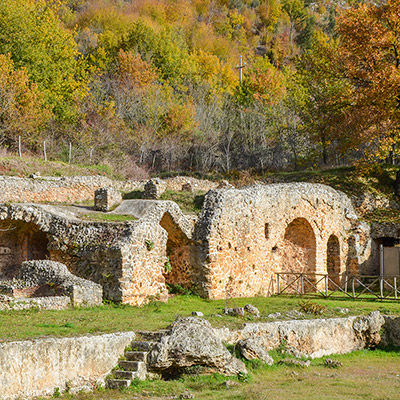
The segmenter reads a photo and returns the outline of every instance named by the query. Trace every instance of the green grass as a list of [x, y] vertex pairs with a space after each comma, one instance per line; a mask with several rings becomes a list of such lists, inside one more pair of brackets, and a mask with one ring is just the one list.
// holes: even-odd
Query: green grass
[[102, 175], [110, 178], [119, 180], [124, 178], [118, 171], [114, 171], [109, 165], [90, 165], [70, 164], [60, 161], [49, 161], [45, 162], [43, 159], [24, 155], [23, 157], [13, 156], [0, 157], [0, 175], [16, 176], [29, 177], [31, 174], [39, 172], [41, 176], [56, 176], [54, 177], [68, 176]]
[[92, 221], [99, 221], [112, 222], [127, 221], [132, 220], [136, 220], [138, 219], [131, 215], [116, 214], [112, 214], [97, 212], [93, 212], [91, 213], [85, 214], [81, 217], [83, 220]]
[[[360, 400], [395, 400], [399, 399], [400, 384], [399, 371], [400, 353], [396, 351], [372, 350], [363, 350], [344, 355], [329, 356], [343, 363], [342, 367], [335, 369], [324, 366], [324, 359], [312, 360], [310, 368], [302, 368], [274, 365], [270, 367], [259, 362], [255, 363], [248, 363], [249, 378], [247, 383], [233, 377], [227, 377], [217, 374], [198, 376], [195, 369], [192, 374], [184, 375], [180, 380], [165, 381], [161, 380], [145, 381], [136, 381], [127, 389], [123, 391], [99, 389], [93, 393], [67, 394], [59, 397], [64, 400], [89, 400], [110, 399], [117, 400], [140, 399], [156, 400], [178, 398], [186, 389], [194, 394], [197, 400], [280, 400], [284, 399], [299, 400], [341, 400], [345, 399]], [[224, 384], [228, 379], [238, 384], [228, 389]]]
[[388, 165], [384, 165], [379, 168], [369, 171], [364, 175], [354, 167], [348, 167], [314, 170], [310, 171], [280, 172], [268, 173], [264, 175], [264, 179], [270, 182], [309, 182], [325, 184], [342, 191], [350, 195], [358, 195], [367, 192], [386, 197], [394, 198], [394, 183], [396, 174], [398, 167]]
[[[270, 313], [283, 312], [290, 310], [301, 310], [299, 302], [301, 299], [294, 297], [245, 298], [231, 299], [227, 302], [223, 300], [210, 300], [202, 299], [196, 296], [177, 296], [170, 298], [168, 303], [154, 302], [143, 307], [133, 307], [126, 305], [107, 304], [100, 307], [64, 310], [60, 311], [39, 311], [35, 310], [23, 311], [0, 311], [0, 340], [11, 340], [53, 336], [69, 336], [133, 330], [156, 330], [165, 328], [179, 316], [189, 316], [194, 311], [202, 311], [211, 324], [216, 327], [226, 326], [232, 328], [240, 328], [244, 323], [256, 321], [250, 314], [243, 317], [220, 316], [226, 304], [230, 307], [243, 305], [250, 303], [259, 308], [261, 315], [261, 321], [272, 320], [265, 317]], [[339, 308], [350, 308], [350, 315], [364, 314], [377, 310], [385, 314], [400, 314], [400, 303], [396, 302], [364, 301], [343, 300], [339, 299], [329, 300], [320, 298], [311, 300], [318, 304], [324, 305], [327, 309], [322, 316], [318, 315], [306, 314], [307, 318], [344, 316], [340, 313]]]
[[400, 222], [400, 210], [390, 209], [377, 209], [372, 212], [365, 215], [364, 214], [364, 219], [370, 222], [387, 223], [394, 223], [399, 224]]
[[[191, 192], [166, 190], [161, 196], [159, 200], [169, 200], [173, 201], [177, 203], [181, 209], [183, 213], [190, 214], [199, 214], [203, 205], [205, 197], [205, 192], [200, 191], [192, 193]], [[131, 192], [123, 194], [123, 199], [142, 199], [144, 192], [140, 190], [136, 190]]]

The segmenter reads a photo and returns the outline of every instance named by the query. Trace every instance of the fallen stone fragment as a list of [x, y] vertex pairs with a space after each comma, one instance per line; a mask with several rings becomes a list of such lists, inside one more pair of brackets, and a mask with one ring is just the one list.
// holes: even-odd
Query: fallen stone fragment
[[241, 340], [238, 344], [241, 353], [244, 358], [248, 360], [258, 359], [264, 362], [269, 365], [272, 365], [274, 361], [272, 357], [271, 357], [266, 349], [266, 345], [264, 339], [260, 337], [253, 337], [255, 338], [250, 338], [243, 340]]
[[342, 366], [343, 364], [339, 361], [328, 358], [324, 360], [324, 365], [331, 368], [338, 368]]
[[148, 356], [148, 362], [150, 369], [156, 371], [166, 374], [177, 375], [186, 368], [195, 365], [199, 365], [216, 369], [220, 373], [231, 375], [239, 373], [247, 373], [244, 363], [233, 356], [226, 348], [208, 321], [206, 320], [192, 317], [178, 319], [170, 326], [160, 342], [155, 344]]
[[193, 311], [192, 314], [192, 316], [198, 317], [202, 317], [205, 315], [200, 311]]
[[224, 313], [225, 315], [236, 316], [244, 316], [244, 308], [242, 307], [236, 307], [234, 308], [226, 308], [224, 309]]
[[309, 360], [305, 361], [294, 359], [283, 359], [279, 361], [280, 366], [281, 365], [291, 366], [302, 367], [308, 367], [310, 366], [310, 362]]
[[272, 313], [267, 315], [267, 318], [275, 319], [283, 317], [281, 316], [283, 315], [279, 312], [275, 312], [277, 313]]
[[184, 392], [180, 394], [179, 399], [193, 399], [195, 398], [194, 394], [190, 392], [187, 390], [184, 391]]
[[240, 383], [230, 380], [226, 380], [228, 381], [223, 382], [222, 386], [226, 387], [228, 389], [232, 387], [238, 386], [239, 384]]
[[286, 318], [295, 319], [299, 319], [304, 318], [304, 314], [301, 312], [296, 310], [293, 310], [286, 312], [285, 315]]
[[259, 318], [260, 314], [260, 313], [257, 307], [256, 307], [251, 304], [246, 304], [244, 308], [244, 310], [250, 314], [254, 315], [255, 317]]

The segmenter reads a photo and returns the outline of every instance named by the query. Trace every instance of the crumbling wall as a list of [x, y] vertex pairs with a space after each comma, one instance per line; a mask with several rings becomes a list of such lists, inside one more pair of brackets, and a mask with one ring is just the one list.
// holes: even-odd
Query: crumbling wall
[[327, 251], [329, 238], [334, 235], [339, 241], [338, 261], [341, 273], [346, 270], [346, 262], [349, 249], [347, 239], [357, 218], [350, 201], [346, 195], [324, 185], [300, 183], [290, 184], [259, 185], [243, 189], [214, 190], [208, 194], [193, 237], [198, 244], [203, 271], [200, 288], [205, 297], [220, 298], [243, 296], [266, 295], [273, 292], [271, 277], [274, 272], [285, 271], [327, 273], [328, 255]]

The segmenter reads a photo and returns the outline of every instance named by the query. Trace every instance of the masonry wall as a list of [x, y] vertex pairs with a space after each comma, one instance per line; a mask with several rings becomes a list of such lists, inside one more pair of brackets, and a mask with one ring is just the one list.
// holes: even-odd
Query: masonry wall
[[67, 386], [76, 391], [83, 389], [92, 390], [103, 383], [105, 378], [118, 363], [118, 358], [123, 354], [124, 350], [135, 337], [135, 332], [127, 332], [94, 336], [88, 336], [68, 338], [54, 338], [0, 343], [0, 398], [5, 400], [26, 397], [49, 395], [53, 394], [55, 389], [65, 390]]
[[[54, 177], [40, 177], [36, 179], [16, 177], [0, 176], [0, 203], [14, 202], [27, 203], [54, 202], [73, 203], [93, 200], [95, 191], [100, 188], [105, 187], [111, 187], [122, 192], [127, 192], [144, 189], [146, 181], [117, 181], [101, 176]], [[164, 180], [166, 186], [166, 190], [180, 191], [185, 183], [190, 183], [195, 191], [207, 191], [216, 187], [218, 183], [187, 177], [175, 177]]]
[[350, 200], [343, 194], [323, 185], [303, 184], [278, 184], [259, 186], [238, 190], [233, 189], [212, 191], [207, 197], [195, 233], [195, 238], [199, 244], [203, 269], [203, 275], [200, 288], [204, 296], [212, 298], [242, 297], [272, 294], [271, 276], [275, 272], [281, 271], [290, 272], [327, 273], [328, 257], [328, 241], [334, 237], [338, 247], [335, 251], [335, 266], [337, 272], [343, 272], [347, 269], [348, 243], [349, 232], [356, 218]]

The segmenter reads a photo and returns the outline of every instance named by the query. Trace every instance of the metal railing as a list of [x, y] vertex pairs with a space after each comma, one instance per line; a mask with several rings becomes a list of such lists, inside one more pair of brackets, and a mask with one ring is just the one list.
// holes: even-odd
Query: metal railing
[[297, 273], [291, 272], [278, 272], [273, 275], [271, 282], [271, 293], [278, 295], [282, 294], [299, 295], [321, 295], [326, 298], [334, 297], [336, 298], [341, 297], [357, 299], [400, 300], [400, 287], [397, 286], [400, 281], [400, 276], [384, 276], [362, 275], [355, 275], [346, 273], [340, 274]]

